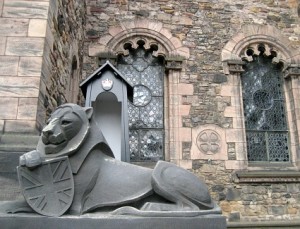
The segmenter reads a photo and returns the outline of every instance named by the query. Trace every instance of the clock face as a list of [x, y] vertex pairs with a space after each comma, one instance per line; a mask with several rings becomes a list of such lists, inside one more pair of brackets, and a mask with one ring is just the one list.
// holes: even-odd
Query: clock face
[[146, 106], [150, 102], [152, 97], [151, 95], [151, 91], [145, 86], [141, 85], [138, 85], [134, 87], [133, 104], [136, 106]]

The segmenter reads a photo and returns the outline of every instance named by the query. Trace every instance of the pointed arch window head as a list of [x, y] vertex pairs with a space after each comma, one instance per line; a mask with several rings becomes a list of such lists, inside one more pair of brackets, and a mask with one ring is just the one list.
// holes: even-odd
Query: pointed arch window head
[[245, 51], [247, 57], [242, 59], [245, 61], [244, 72], [241, 76], [242, 89], [244, 113], [248, 158], [248, 160], [253, 162], [257, 161], [274, 162], [290, 162], [289, 149], [288, 130], [284, 95], [283, 88], [283, 72], [282, 74], [283, 63], [278, 60], [276, 52], [266, 52], [266, 46], [262, 45], [258, 45], [256, 51], [250, 48]]
[[138, 46], [133, 48], [130, 44], [127, 44], [123, 47], [128, 50], [128, 55], [119, 55], [117, 63], [118, 70], [123, 74], [126, 79], [134, 88], [133, 103], [128, 101], [129, 135], [130, 161], [155, 161], [164, 159], [164, 105], [164, 58], [153, 56], [153, 52], [158, 48], [154, 45], [145, 50], [143, 41], [138, 41]]

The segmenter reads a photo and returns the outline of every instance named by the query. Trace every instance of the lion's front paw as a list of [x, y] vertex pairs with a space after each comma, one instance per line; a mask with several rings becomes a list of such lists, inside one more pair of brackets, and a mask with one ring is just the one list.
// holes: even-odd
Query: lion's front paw
[[29, 152], [22, 155], [19, 159], [19, 165], [21, 166], [25, 166], [29, 168], [33, 168], [41, 164], [42, 163], [42, 159], [39, 152], [35, 150], [30, 152]]

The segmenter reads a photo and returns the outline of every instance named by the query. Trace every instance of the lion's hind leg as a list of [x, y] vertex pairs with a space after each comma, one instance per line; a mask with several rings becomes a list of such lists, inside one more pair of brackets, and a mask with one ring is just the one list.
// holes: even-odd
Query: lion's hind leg
[[[171, 163], [159, 161], [154, 169], [152, 176], [152, 186], [155, 192], [156, 193], [172, 203], [174, 204], [167, 204], [161, 205], [162, 210], [167, 210], [168, 206], [170, 211], [197, 211], [204, 210], [213, 209], [215, 206], [211, 198], [207, 188], [206, 184], [201, 181], [198, 177], [184, 169], [177, 166]], [[148, 210], [152, 209], [159, 210], [159, 203], [146, 203], [143, 208]]]

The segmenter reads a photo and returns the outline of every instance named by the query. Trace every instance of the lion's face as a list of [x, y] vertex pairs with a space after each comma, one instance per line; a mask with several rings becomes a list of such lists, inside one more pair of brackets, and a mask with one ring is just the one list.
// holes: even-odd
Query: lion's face
[[77, 105], [73, 104], [66, 104], [59, 107], [51, 114], [46, 126], [43, 128], [39, 145], [41, 145], [44, 150], [45, 154], [55, 154], [55, 156], [69, 155], [75, 151], [80, 145], [84, 140], [88, 132], [89, 128], [89, 119], [91, 118], [92, 108], [83, 108]]

